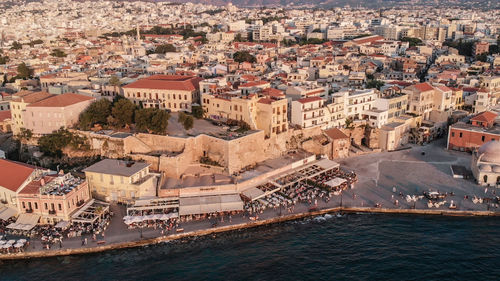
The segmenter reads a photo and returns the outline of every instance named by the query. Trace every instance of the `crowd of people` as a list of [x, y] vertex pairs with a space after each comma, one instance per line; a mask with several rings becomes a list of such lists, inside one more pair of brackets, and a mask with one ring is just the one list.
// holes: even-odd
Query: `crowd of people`
[[[267, 208], [279, 209], [283, 208], [292, 214], [295, 204], [300, 203], [308, 204], [308, 206], [318, 206], [318, 199], [328, 203], [333, 196], [339, 195], [341, 191], [352, 187], [357, 181], [357, 175], [353, 172], [345, 172], [337, 168], [327, 171], [325, 171], [309, 179], [306, 177], [317, 173], [317, 170], [306, 171], [302, 170], [294, 174], [290, 174], [280, 178], [276, 182], [284, 187], [280, 190], [253, 201], [245, 203], [245, 210], [249, 213], [249, 217], [254, 219]], [[275, 186], [269, 183], [256, 187], [263, 191], [267, 191], [274, 190]], [[337, 186], [332, 186], [325, 183], [335, 178], [345, 179]]]

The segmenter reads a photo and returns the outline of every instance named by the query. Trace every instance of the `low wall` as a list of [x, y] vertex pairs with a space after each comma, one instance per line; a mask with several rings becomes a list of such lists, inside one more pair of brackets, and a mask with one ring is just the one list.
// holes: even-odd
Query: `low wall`
[[399, 209], [352, 207], [337, 207], [317, 211], [288, 215], [260, 221], [256, 221], [233, 225], [213, 228], [183, 233], [136, 241], [124, 242], [89, 248], [80, 248], [50, 251], [45, 251], [29, 252], [10, 254], [4, 254], [0, 255], [0, 260], [9, 260], [39, 258], [96, 253], [110, 250], [131, 248], [157, 244], [169, 241], [192, 237], [203, 236], [218, 233], [250, 228], [299, 219], [312, 216], [316, 216], [334, 212], [357, 213], [376, 213], [399, 214], [434, 215], [453, 216], [500, 216], [500, 212], [482, 211], [462, 211], [430, 210], [408, 209]]

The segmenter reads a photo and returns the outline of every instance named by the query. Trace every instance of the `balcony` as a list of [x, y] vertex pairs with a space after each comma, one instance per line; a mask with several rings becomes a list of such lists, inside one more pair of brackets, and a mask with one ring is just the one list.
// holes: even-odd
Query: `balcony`
[[56, 213], [56, 211], [54, 210], [49, 210], [49, 214], [51, 215], [55, 215]]
[[25, 213], [33, 213], [33, 209], [27, 209], [26, 208]]

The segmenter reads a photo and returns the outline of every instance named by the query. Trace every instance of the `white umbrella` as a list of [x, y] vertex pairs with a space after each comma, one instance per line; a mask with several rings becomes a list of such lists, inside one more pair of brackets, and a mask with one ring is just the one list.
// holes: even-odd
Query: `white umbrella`
[[1, 247], [5, 249], [12, 247], [10, 246], [12, 245], [6, 244]]
[[161, 219], [162, 215], [160, 214], [155, 214], [154, 216], [153, 214], [153, 219], [157, 220]]
[[133, 217], [126, 215], [128, 216], [124, 216], [123, 219], [124, 220], [128, 220], [132, 218]]
[[2, 245], [6, 244], [6, 241], [2, 240], [0, 240], [0, 245]]
[[15, 240], [10, 240], [6, 243], [9, 244], [13, 244], [17, 241]]
[[143, 217], [141, 216], [135, 216], [129, 221], [134, 222], [141, 222], [143, 219]]
[[162, 220], [168, 220], [169, 219], [169, 215], [167, 214], [162, 214], [160, 218]]
[[17, 241], [23, 243], [27, 242], [27, 240], [25, 239], [21, 239]]

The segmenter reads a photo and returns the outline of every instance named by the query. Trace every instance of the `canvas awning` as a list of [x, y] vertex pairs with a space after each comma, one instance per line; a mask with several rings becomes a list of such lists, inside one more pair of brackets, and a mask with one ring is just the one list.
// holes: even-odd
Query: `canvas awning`
[[7, 226], [7, 228], [12, 229], [27, 231], [28, 231], [34, 228], [38, 222], [40, 218], [40, 215], [32, 214], [26, 214], [22, 214], [21, 213], [15, 223], [12, 223]]
[[55, 228], [59, 228], [64, 229], [68, 227], [69, 223], [70, 222], [66, 221], [62, 220], [64, 221], [59, 221], [55, 226]]
[[251, 187], [243, 191], [242, 194], [246, 197], [253, 201], [264, 196], [265, 194], [265, 192], [255, 187]]
[[7, 220], [12, 217], [16, 215], [17, 214], [17, 210], [13, 208], [7, 207], [2, 207], [4, 208], [0, 208], [0, 219], [3, 220]]
[[346, 182], [347, 182], [347, 180], [342, 178], [337, 177], [335, 178], [334, 178], [326, 182], [325, 184], [331, 187], [336, 187]]
[[206, 196], [192, 197], [180, 198], [179, 215], [187, 215], [202, 214], [219, 212], [228, 211], [243, 211], [243, 202], [238, 194], [227, 194], [225, 195]]

